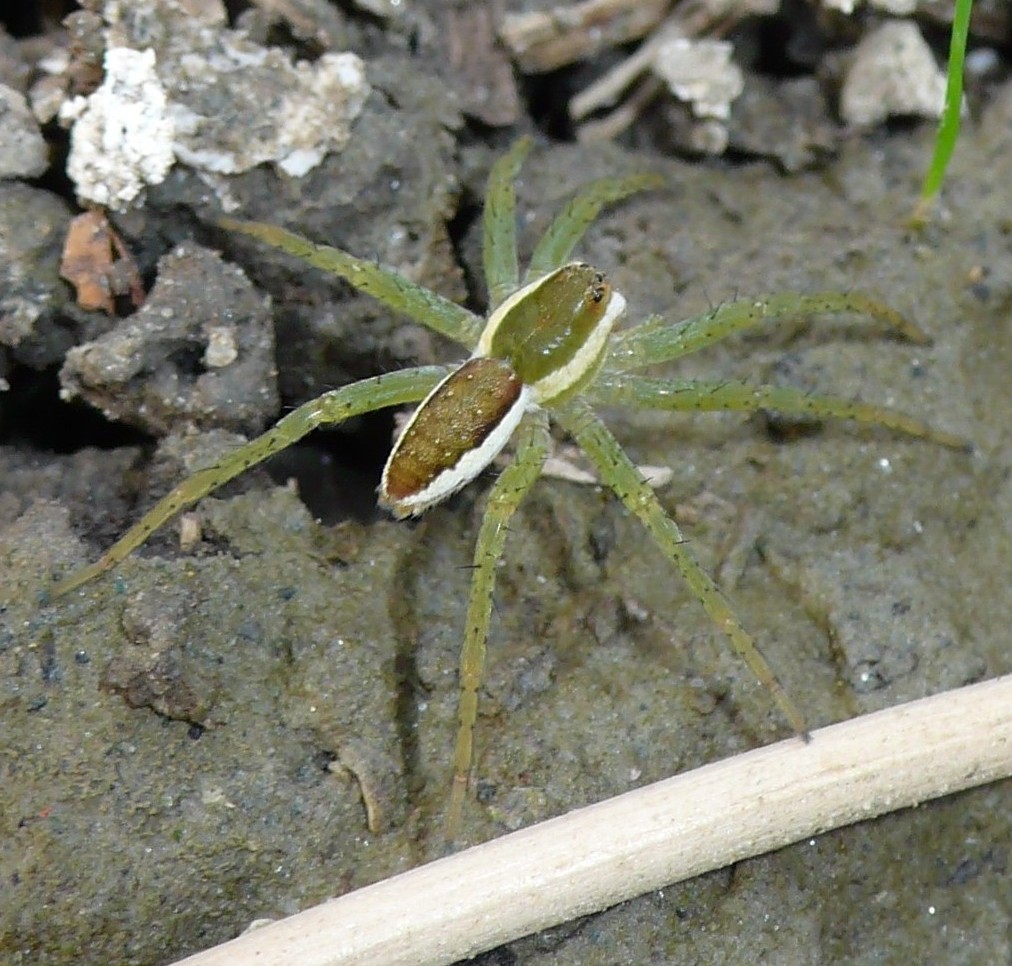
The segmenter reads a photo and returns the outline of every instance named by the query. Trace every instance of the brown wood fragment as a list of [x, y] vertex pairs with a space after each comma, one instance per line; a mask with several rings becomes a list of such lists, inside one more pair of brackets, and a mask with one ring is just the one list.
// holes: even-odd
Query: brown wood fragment
[[60, 275], [75, 287], [77, 304], [85, 310], [102, 310], [111, 315], [116, 314], [115, 297], [128, 294], [134, 309], [144, 302], [144, 293], [136, 263], [102, 210], [91, 210], [78, 215], [70, 223], [64, 245], [60, 269]]

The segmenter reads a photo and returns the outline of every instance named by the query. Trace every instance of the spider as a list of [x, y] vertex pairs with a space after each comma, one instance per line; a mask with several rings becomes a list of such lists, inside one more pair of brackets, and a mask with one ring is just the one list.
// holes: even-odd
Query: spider
[[254, 465], [289, 446], [314, 429], [386, 407], [421, 402], [394, 445], [379, 484], [379, 502], [399, 518], [420, 514], [472, 481], [514, 440], [514, 454], [491, 488], [474, 549], [472, 578], [459, 671], [459, 713], [446, 827], [450, 844], [458, 835], [472, 767], [473, 743], [497, 564], [502, 556], [511, 518], [539, 476], [551, 448], [550, 423], [554, 422], [581, 447], [601, 479], [639, 520], [800, 736], [808, 737], [804, 719], [711, 576], [700, 566], [679, 528], [610, 431], [595, 414], [594, 407], [623, 405], [669, 411], [768, 410], [811, 417], [836, 417], [881, 426], [953, 448], [966, 449], [965, 441], [889, 408], [783, 388], [732, 381], [709, 382], [651, 378], [637, 371], [695, 352], [743, 330], [791, 316], [846, 312], [874, 317], [916, 343], [929, 341], [922, 331], [886, 306], [858, 293], [780, 294], [722, 304], [703, 314], [673, 324], [659, 315], [616, 332], [627, 303], [599, 270], [569, 257], [604, 205], [659, 185], [661, 179], [648, 175], [600, 179], [582, 188], [551, 224], [521, 278], [516, 247], [514, 183], [532, 142], [524, 137], [491, 167], [483, 219], [483, 264], [490, 308], [487, 320], [381, 266], [270, 225], [221, 219], [224, 228], [254, 237], [347, 280], [357, 289], [466, 348], [470, 358], [456, 366], [420, 366], [371, 377], [323, 394], [287, 414], [273, 428], [180, 483], [95, 562], [54, 585], [53, 596], [64, 594], [116, 566], [171, 517]]

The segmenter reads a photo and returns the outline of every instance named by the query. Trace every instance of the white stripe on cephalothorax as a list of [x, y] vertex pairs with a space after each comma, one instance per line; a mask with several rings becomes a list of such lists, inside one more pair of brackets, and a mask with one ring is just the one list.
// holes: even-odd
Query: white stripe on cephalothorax
[[549, 273], [518, 289], [497, 307], [489, 317], [481, 334], [472, 357], [487, 357], [491, 355], [492, 342], [502, 322], [516, 305], [529, 297], [555, 273]]
[[602, 353], [614, 325], [624, 312], [627, 304], [625, 298], [617, 291], [612, 289], [607, 309], [601, 319], [587, 339], [568, 363], [539, 380], [532, 385], [535, 401], [539, 403], [557, 397], [573, 386], [595, 365]]

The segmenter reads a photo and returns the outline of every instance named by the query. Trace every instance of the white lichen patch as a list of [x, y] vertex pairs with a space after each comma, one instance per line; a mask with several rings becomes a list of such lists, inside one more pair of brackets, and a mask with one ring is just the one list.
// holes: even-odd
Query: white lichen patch
[[106, 26], [105, 77], [100, 87], [87, 98], [75, 98], [63, 106], [62, 117], [73, 123], [71, 156], [67, 169], [81, 199], [123, 210], [136, 200], [146, 186], [162, 182], [174, 160], [193, 167], [212, 184], [214, 176], [238, 174], [269, 162], [290, 176], [300, 177], [320, 163], [327, 153], [342, 149], [369, 92], [363, 61], [352, 53], [326, 53], [314, 62], [293, 63], [284, 51], [255, 44], [242, 33], [222, 27], [223, 17], [195, 18], [173, 0], [142, 0], [131, 6], [108, 0], [100, 10]]
[[946, 78], [915, 23], [908, 21], [890, 21], [866, 36], [857, 47], [842, 87], [840, 103], [841, 114], [846, 123], [863, 126], [873, 126], [892, 116], [913, 115], [933, 118], [940, 115], [944, 105]]
[[352, 53], [325, 54], [312, 64], [301, 62], [293, 66], [279, 49], [261, 49], [259, 56], [251, 58], [250, 44], [244, 42], [239, 49], [228, 43], [210, 55], [193, 53], [180, 63], [177, 78], [186, 85], [171, 105], [176, 127], [175, 156], [191, 166], [211, 174], [237, 174], [263, 163], [274, 163], [289, 176], [300, 177], [317, 165], [329, 151], [341, 150], [350, 135], [350, 123], [359, 112], [368, 93], [363, 62]]
[[[918, 0], [867, 0], [867, 6], [874, 9], [879, 10], [894, 16], [906, 16], [914, 14], [918, 6]], [[822, 0], [822, 5], [825, 9], [837, 11], [849, 16], [853, 14], [858, 4], [857, 0]]]
[[658, 45], [651, 67], [653, 71], [664, 80], [675, 96], [691, 105], [694, 114], [698, 117], [725, 120], [730, 116], [731, 103], [739, 96], [744, 88], [744, 79], [741, 71], [733, 60], [733, 46], [727, 42], [711, 40], [694, 40], [679, 36], [671, 36]]
[[89, 97], [75, 97], [63, 106], [61, 118], [74, 121], [67, 171], [82, 199], [117, 209], [125, 208], [147, 185], [162, 182], [173, 162], [173, 123], [168, 115], [166, 93], [155, 70], [156, 56], [153, 50], [140, 51], [124, 47], [111, 47], [105, 52], [105, 79]]

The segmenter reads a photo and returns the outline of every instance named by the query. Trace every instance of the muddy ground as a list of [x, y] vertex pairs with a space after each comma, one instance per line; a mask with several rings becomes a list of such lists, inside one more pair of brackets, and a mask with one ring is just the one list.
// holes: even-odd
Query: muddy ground
[[[139, 255], [169, 314], [190, 315], [197, 333], [210, 311], [274, 330], [278, 382], [268, 361], [240, 421], [207, 417], [192, 399], [229, 398], [229, 387], [201, 388], [192, 349], [159, 357], [174, 391], [135, 382], [131, 445], [49, 452], [8, 415], [0, 461], [0, 664], [3, 749], [0, 950], [6, 963], [166, 962], [230, 938], [256, 918], [282, 916], [435, 856], [448, 787], [469, 558], [488, 479], [412, 523], [394, 523], [369, 508], [390, 419], [370, 419], [328, 436], [197, 508], [198, 537], [181, 550], [174, 525], [109, 575], [54, 603], [44, 596], [52, 578], [88, 561], [195, 464], [288, 406], [349, 379], [410, 362], [459, 359], [453, 347], [394, 318], [335, 283], [213, 228], [214, 202], [186, 169], [176, 170], [123, 225], [150, 246]], [[931, 347], [907, 345], [861, 319], [821, 320], [740, 336], [667, 370], [681, 377], [746, 377], [887, 403], [974, 441], [972, 456], [876, 429], [788, 424], [732, 415], [604, 414], [634, 459], [674, 470], [661, 495], [814, 726], [1010, 671], [1012, 534], [1012, 87], [1003, 87], [967, 128], [935, 219], [919, 234], [905, 227], [933, 133], [920, 126], [844, 141], [834, 161], [789, 177], [767, 162], [693, 164], [614, 146], [539, 143], [519, 184], [523, 253], [575, 187], [595, 176], [650, 170], [664, 175], [665, 188], [611, 209], [587, 236], [580, 255], [608, 271], [635, 319], [656, 311], [681, 319], [726, 298], [784, 290], [866, 289], [913, 318], [934, 337]], [[514, 522], [499, 580], [478, 740], [477, 797], [466, 807], [466, 838], [474, 842], [785, 736], [784, 722], [633, 519], [599, 487], [542, 480]], [[998, 963], [1010, 959], [1012, 784], [1006, 781], [839, 831], [655, 893], [489, 954], [495, 963]], [[418, 280], [481, 308], [475, 216], [486, 167], [517, 131], [482, 140], [460, 136], [460, 117], [441, 106], [439, 86], [388, 65], [386, 95], [373, 91], [346, 149], [300, 180], [257, 168], [230, 187], [244, 215], [279, 220], [357, 251], [408, 267]], [[4, 187], [34, 225], [42, 203], [58, 227], [70, 209], [42, 187]], [[72, 417], [43, 397], [16, 413]], [[121, 403], [127, 389], [101, 381], [89, 391]], [[89, 340], [119, 330], [87, 317]], [[39, 345], [54, 352], [56, 326]]]

